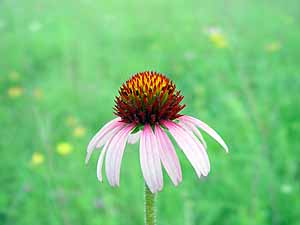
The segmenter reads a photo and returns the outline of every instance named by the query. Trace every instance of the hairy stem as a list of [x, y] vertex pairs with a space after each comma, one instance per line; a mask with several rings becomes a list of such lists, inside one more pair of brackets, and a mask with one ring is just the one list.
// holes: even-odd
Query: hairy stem
[[152, 193], [149, 189], [147, 185], [145, 183], [145, 225], [155, 225], [156, 223], [156, 219], [155, 202], [155, 194]]

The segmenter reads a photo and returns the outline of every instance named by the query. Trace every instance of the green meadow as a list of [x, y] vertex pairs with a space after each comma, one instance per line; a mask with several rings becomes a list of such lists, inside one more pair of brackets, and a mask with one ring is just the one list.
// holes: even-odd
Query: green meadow
[[120, 86], [136, 72], [154, 70], [165, 74], [174, 81], [185, 97], [183, 102], [187, 105], [183, 112], [201, 119], [220, 133], [229, 147], [229, 155], [209, 136], [204, 134], [207, 144], [212, 169], [208, 177], [199, 179], [181, 150], [176, 146], [183, 172], [183, 182], [175, 188], [164, 171], [164, 187], [157, 197], [157, 214], [158, 225], [248, 225], [257, 224], [292, 225], [300, 224], [300, 30], [300, 0], [270, 0], [188, 1], [88, 0], [69, 1], [1, 0], [0, 8], [0, 225], [128, 225], [143, 224], [144, 202], [144, 182], [140, 166], [138, 144], [127, 145], [122, 162], [120, 188], [111, 188], [106, 178], [102, 184], [96, 178], [96, 166], [100, 150], [94, 153], [89, 164], [85, 165], [86, 146], [91, 138], [105, 123], [114, 118], [113, 112], [114, 100]]

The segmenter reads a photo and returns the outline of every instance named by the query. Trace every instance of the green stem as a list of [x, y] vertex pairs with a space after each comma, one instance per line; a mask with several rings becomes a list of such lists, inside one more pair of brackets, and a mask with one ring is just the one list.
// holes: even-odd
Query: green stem
[[149, 189], [147, 185], [145, 183], [145, 225], [155, 225], [156, 223], [156, 219], [155, 202], [155, 194], [152, 193]]

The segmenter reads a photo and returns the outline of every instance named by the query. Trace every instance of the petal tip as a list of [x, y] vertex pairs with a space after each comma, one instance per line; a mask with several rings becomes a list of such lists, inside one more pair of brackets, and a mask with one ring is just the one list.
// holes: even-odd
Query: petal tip
[[150, 187], [148, 186], [149, 189], [151, 193], [155, 194], [157, 191], [157, 190], [152, 187]]
[[179, 185], [180, 181], [175, 181], [177, 182], [173, 182], [174, 186], [177, 187]]
[[103, 181], [103, 179], [101, 175], [97, 174], [97, 178], [100, 183], [104, 182]]
[[88, 153], [86, 156], [85, 161], [86, 166], [87, 165], [90, 159], [91, 154]]
[[229, 153], [229, 149], [227, 145], [225, 144], [226, 145], [222, 146], [227, 154]]
[[113, 187], [117, 188], [118, 186], [119, 188], [120, 184], [119, 180], [116, 180], [114, 183]]

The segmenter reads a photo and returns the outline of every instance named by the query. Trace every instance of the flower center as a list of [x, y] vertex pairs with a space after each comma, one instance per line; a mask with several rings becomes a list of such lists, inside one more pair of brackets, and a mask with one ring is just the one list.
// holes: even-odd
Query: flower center
[[139, 125], [150, 124], [154, 124], [163, 120], [173, 120], [181, 116], [179, 113], [185, 106], [180, 104], [183, 98], [179, 91], [177, 91], [174, 83], [164, 75], [159, 73], [145, 71], [147, 72], [141, 72], [134, 75], [122, 85], [119, 91], [119, 96], [117, 96], [115, 102], [116, 104], [114, 109], [117, 116], [121, 117], [123, 122], [141, 124]]

